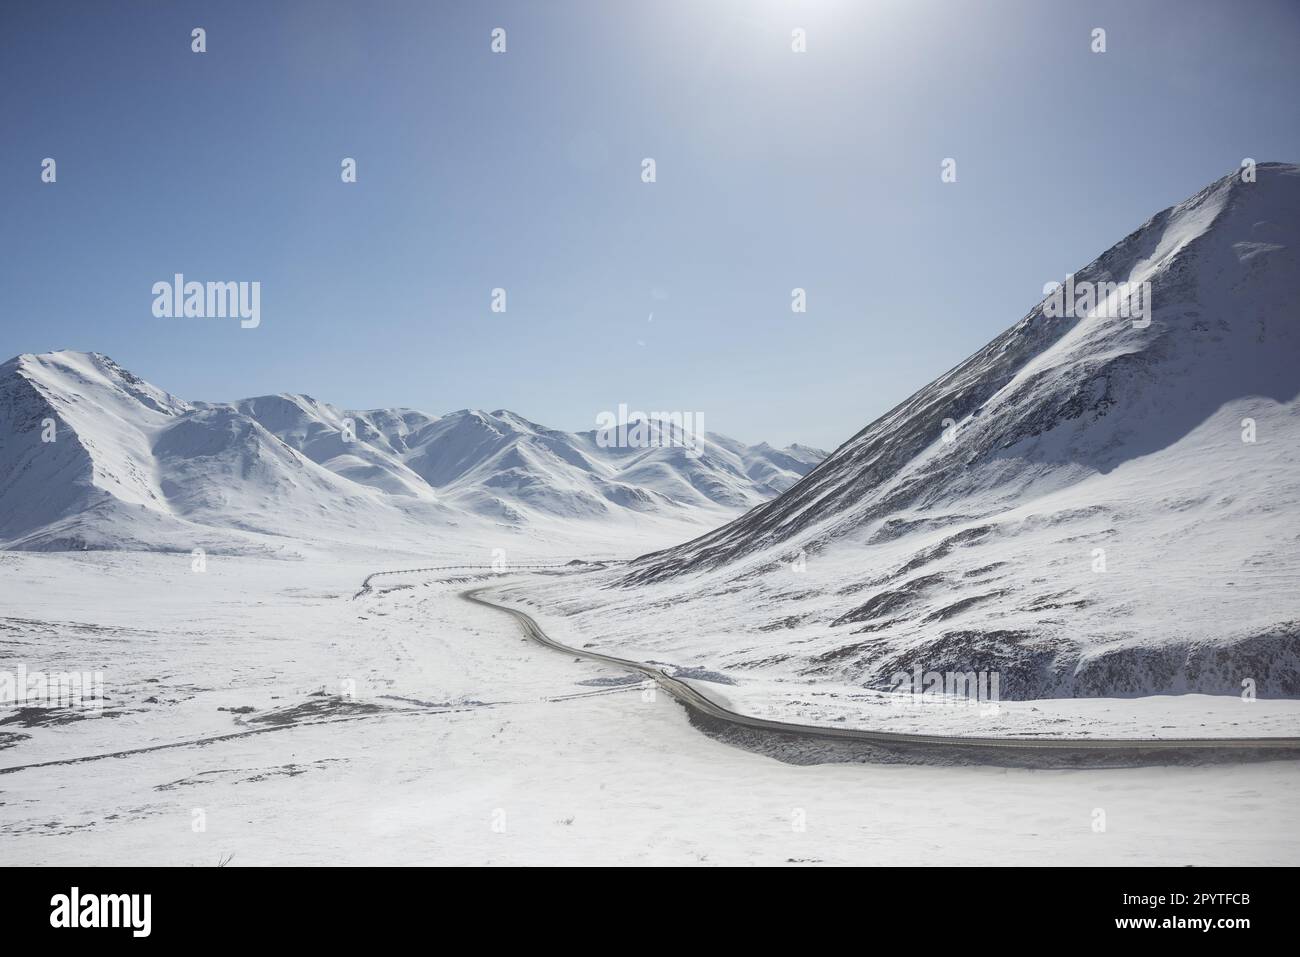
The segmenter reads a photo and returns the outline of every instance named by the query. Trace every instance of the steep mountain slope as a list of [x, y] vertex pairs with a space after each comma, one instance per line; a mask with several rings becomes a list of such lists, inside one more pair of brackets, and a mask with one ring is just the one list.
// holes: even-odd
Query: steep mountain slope
[[117, 526], [127, 544], [140, 541], [124, 530], [133, 525], [146, 539], [157, 533], [169, 513], [151, 455], [149, 436], [188, 411], [189, 406], [121, 369], [106, 357], [73, 353], [58, 353], [42, 356], [21, 356], [0, 365], [0, 522], [0, 540], [24, 544], [32, 535], [55, 547], [85, 547], [89, 542], [67, 527], [74, 516], [91, 515], [100, 527]]
[[[634, 643], [642, 652], [715, 668], [834, 680], [886, 689], [900, 670], [997, 670], [1007, 697], [1183, 691], [1240, 692], [1245, 681], [1265, 694], [1300, 695], [1300, 476], [1296, 471], [1300, 430], [1300, 168], [1266, 163], [1253, 184], [1230, 175], [1155, 217], [1074, 276], [1076, 289], [1087, 283], [1150, 282], [1150, 323], [1115, 316], [1114, 305], [1054, 319], [1046, 301], [976, 354], [859, 432], [787, 492], [708, 535], [637, 561], [613, 588], [573, 598], [573, 626], [601, 641]], [[660, 638], [616, 625], [632, 607], [653, 607]], [[734, 615], [722, 636], [716, 623]]]
[[240, 550], [275, 550], [255, 536], [344, 539], [364, 529], [393, 526], [392, 511], [377, 496], [304, 458], [250, 418], [232, 410], [191, 405], [150, 385], [102, 355], [63, 352], [15, 358], [0, 368], [0, 540], [10, 548], [49, 549], [142, 548]]
[[[182, 401], [148, 384], [103, 355], [61, 352], [19, 356], [0, 367], [0, 546], [29, 549], [139, 548], [245, 550], [281, 550], [286, 540], [322, 543], [375, 542], [416, 551], [450, 535], [486, 542], [502, 528], [519, 530], [571, 521], [635, 525], [640, 514], [668, 541], [721, 522], [794, 481], [818, 459], [813, 451], [753, 449], [721, 436], [718, 451], [655, 474], [626, 469], [636, 455], [681, 451], [606, 449], [593, 433], [574, 435], [544, 428], [510, 412], [461, 411], [441, 418], [405, 409], [347, 412], [303, 395], [264, 396], [226, 404]], [[750, 480], [743, 463], [771, 460], [786, 464], [785, 469]]]

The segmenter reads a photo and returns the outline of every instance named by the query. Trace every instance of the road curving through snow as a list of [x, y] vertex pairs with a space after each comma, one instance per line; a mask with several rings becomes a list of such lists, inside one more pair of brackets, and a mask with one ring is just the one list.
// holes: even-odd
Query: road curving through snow
[[1184, 753], [1205, 756], [1276, 759], [1300, 757], [1300, 737], [1139, 738], [1037, 738], [1006, 736], [998, 737], [891, 732], [790, 723], [751, 716], [728, 709], [689, 684], [652, 665], [564, 645], [549, 637], [533, 617], [514, 607], [495, 602], [481, 595], [492, 586], [481, 586], [461, 592], [462, 599], [512, 616], [528, 638], [554, 651], [644, 675], [698, 717], [745, 731], [794, 736], [798, 738], [861, 742], [888, 749], [962, 750], [969, 758], [982, 752], [1018, 751], [1052, 757], [1052, 764], [1067, 763], [1071, 752], [1120, 752], [1139, 758], [1158, 751], [1162, 760]]

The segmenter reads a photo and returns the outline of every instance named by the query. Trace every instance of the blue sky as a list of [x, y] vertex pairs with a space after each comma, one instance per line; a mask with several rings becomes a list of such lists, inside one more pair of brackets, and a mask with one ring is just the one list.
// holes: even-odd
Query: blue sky
[[[1300, 162], [1300, 5], [1293, 2], [927, 2], [676, 0], [645, 2], [379, 2], [66, 3], [8, 0], [0, 8], [0, 353], [95, 349], [184, 398], [222, 400], [280, 391], [304, 392], [345, 407], [508, 408], [547, 425], [579, 431], [616, 406], [702, 412], [709, 428], [747, 440], [834, 446], [1014, 323], [1040, 298], [1043, 284], [1085, 264], [1150, 216], [1238, 166], [1243, 158]], [[155, 319], [150, 287], [180, 271], [189, 279], [262, 283], [262, 326], [244, 331], [235, 320]], [[340, 182], [342, 157], [358, 160], [358, 183]], [[508, 312], [489, 311], [491, 288], [507, 289]], [[791, 313], [790, 290], [807, 289], [808, 313]], [[492, 28], [507, 29], [507, 53], [490, 52]], [[57, 183], [40, 182], [42, 158], [57, 159]], [[207, 29], [207, 53], [190, 52], [194, 26]], [[957, 159], [957, 183], [939, 181], [943, 158]], [[1106, 28], [1107, 52], [1090, 52], [1092, 28]], [[641, 182], [642, 158], [657, 160], [657, 183]], [[807, 30], [807, 53], [790, 51], [793, 28]]]

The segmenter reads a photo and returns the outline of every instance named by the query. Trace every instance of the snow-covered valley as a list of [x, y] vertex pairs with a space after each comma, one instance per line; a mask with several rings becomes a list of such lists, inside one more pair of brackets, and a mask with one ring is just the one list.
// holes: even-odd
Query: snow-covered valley
[[[1300, 861], [1300, 765], [1294, 762], [1039, 771], [977, 766], [790, 764], [723, 743], [692, 727], [684, 708], [607, 668], [575, 662], [525, 641], [503, 616], [458, 599], [475, 581], [395, 577], [353, 601], [369, 559], [290, 562], [239, 556], [213, 559], [204, 573], [194, 573], [186, 556], [98, 552], [78, 555], [0, 554], [5, 652], [48, 667], [103, 669], [109, 699], [103, 715], [64, 722], [8, 721], [0, 731], [27, 736], [0, 750], [0, 835], [10, 864], [132, 863], [207, 866], [277, 864], [971, 864], [1294, 864]], [[138, 753], [73, 762], [133, 749]]]
[[[15, 863], [271, 864], [276, 863], [1019, 863], [1300, 863], [1300, 764], [1288, 753], [1240, 761], [1144, 758], [1082, 769], [1046, 760], [1036, 769], [897, 753], [887, 763], [728, 738], [628, 672], [530, 643], [508, 614], [464, 600], [471, 586], [531, 616], [562, 646], [648, 664], [737, 715], [825, 728], [974, 737], [1133, 739], [1300, 738], [1300, 335], [1296, 312], [1300, 241], [1300, 167], [1261, 164], [1256, 184], [1226, 178], [1156, 216], [1070, 279], [1068, 287], [1150, 284], [1145, 316], [1109, 316], [1115, 290], [1069, 318], [1042, 303], [980, 351], [827, 454], [799, 444], [780, 449], [657, 425], [633, 447], [600, 433], [550, 430], [511, 412], [349, 411], [291, 392], [223, 403], [180, 399], [96, 353], [23, 354], [0, 366], [0, 681], [14, 672], [101, 674], [106, 699], [94, 709], [0, 700], [0, 836]], [[995, 700], [950, 707], [896, 692], [899, 674], [994, 675]]]

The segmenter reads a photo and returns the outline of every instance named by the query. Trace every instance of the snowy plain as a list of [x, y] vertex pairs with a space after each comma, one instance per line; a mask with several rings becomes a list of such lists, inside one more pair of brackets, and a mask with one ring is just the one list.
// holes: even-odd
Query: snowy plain
[[[0, 750], [0, 769], [46, 764], [0, 774], [0, 835], [7, 864], [140, 863], [202, 866], [296, 864], [1291, 864], [1300, 863], [1300, 762], [1066, 770], [856, 764], [796, 766], [720, 742], [693, 727], [682, 707], [610, 668], [569, 659], [527, 641], [505, 615], [460, 600], [460, 592], [479, 583], [523, 587], [536, 576], [395, 576], [377, 580], [372, 592], [354, 599], [363, 576], [377, 569], [374, 555], [296, 562], [241, 556], [210, 558], [206, 572], [194, 573], [188, 555], [0, 553], [0, 604], [6, 654], [54, 667], [104, 670], [109, 701], [104, 715], [40, 728], [9, 724], [0, 729], [30, 736]], [[392, 555], [379, 569], [423, 564]], [[72, 759], [150, 748], [134, 754], [70, 763]]]

